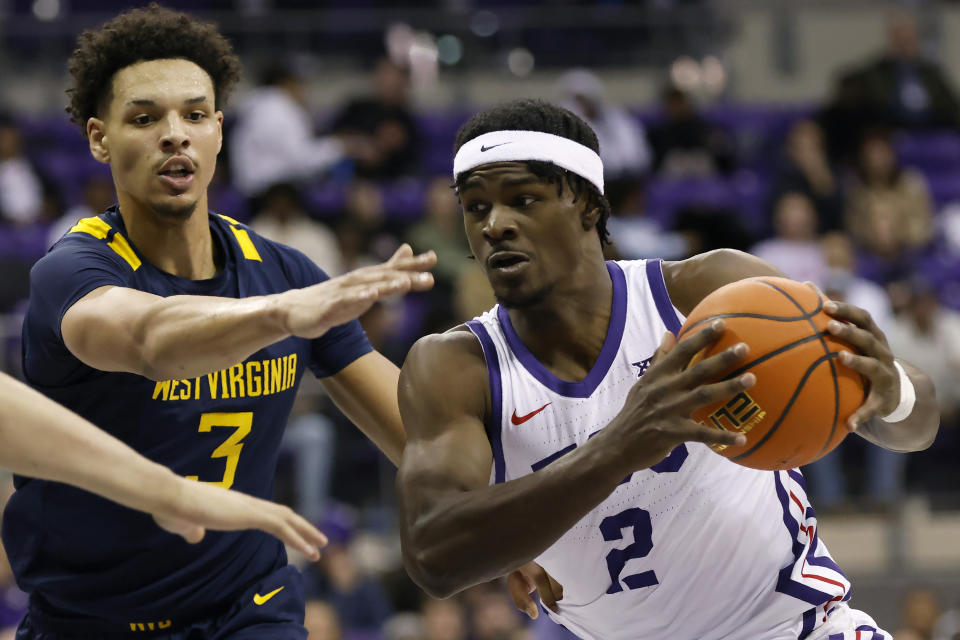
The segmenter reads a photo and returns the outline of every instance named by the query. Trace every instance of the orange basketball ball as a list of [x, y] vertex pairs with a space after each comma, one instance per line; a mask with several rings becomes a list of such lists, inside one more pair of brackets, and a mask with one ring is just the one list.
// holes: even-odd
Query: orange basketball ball
[[826, 328], [831, 318], [823, 310], [824, 298], [805, 285], [785, 278], [763, 276], [747, 279], [724, 286], [707, 296], [689, 315], [678, 336], [682, 340], [702, 330], [713, 319], [722, 318], [725, 322], [725, 332], [715, 345], [696, 356], [693, 361], [712, 355], [741, 342], [749, 344], [749, 353], [743, 361], [720, 377], [724, 379], [750, 372], [756, 375], [756, 384], [733, 398], [698, 409], [691, 416], [700, 423], [745, 434], [748, 442], [743, 446], [713, 446], [715, 451], [741, 465], [764, 470], [788, 469], [815, 461], [835, 448], [847, 434], [846, 421], [865, 399], [865, 383], [858, 373], [839, 363], [838, 356], [842, 350], [857, 352], [853, 346], [828, 334]]

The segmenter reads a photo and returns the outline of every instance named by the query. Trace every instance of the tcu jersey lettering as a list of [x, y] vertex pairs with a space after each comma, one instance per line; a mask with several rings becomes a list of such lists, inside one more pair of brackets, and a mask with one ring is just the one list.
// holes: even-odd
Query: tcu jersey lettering
[[[604, 501], [571, 528], [536, 560], [565, 587], [559, 613], [550, 616], [583, 638], [608, 640], [770, 638], [787, 629], [794, 638], [805, 638], [835, 603], [848, 599], [850, 585], [818, 537], [817, 522], [799, 471], [760, 471], [738, 466], [697, 443], [680, 444], [659, 464], [628, 476]], [[618, 414], [632, 385], [644, 374], [665, 330], [679, 331], [681, 319], [669, 300], [659, 261], [610, 262], [607, 266], [613, 285], [613, 303], [607, 337], [592, 371], [580, 382], [561, 381], [536, 360], [513, 330], [506, 310], [499, 306], [467, 324], [482, 343], [490, 377], [493, 421], [487, 426], [495, 460], [490, 482], [503, 482], [535, 472], [586, 442]]]

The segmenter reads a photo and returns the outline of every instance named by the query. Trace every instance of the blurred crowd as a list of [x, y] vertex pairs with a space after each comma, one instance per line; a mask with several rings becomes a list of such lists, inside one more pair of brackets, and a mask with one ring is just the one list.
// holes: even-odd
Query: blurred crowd
[[[665, 86], [659, 106], [636, 109], [609, 101], [602, 79], [584, 68], [563, 73], [551, 98], [587, 120], [598, 134], [612, 209], [610, 258], [682, 258], [721, 246], [748, 250], [778, 266], [791, 278], [816, 282], [827, 295], [867, 308], [893, 348], [929, 373], [936, 384], [943, 418], [940, 440], [929, 450], [906, 458], [849, 438], [836, 452], [806, 469], [814, 502], [822, 510], [887, 510], [911, 490], [956, 508], [952, 464], [960, 442], [960, 386], [952, 383], [960, 374], [960, 105], [940, 66], [921, 55], [913, 20], [901, 15], [890, 20], [887, 49], [862, 65], [840, 71], [828, 102], [801, 108], [705, 106], [676, 85]], [[318, 116], [308, 103], [304, 78], [284, 64], [271, 64], [228, 112], [224, 150], [210, 194], [213, 209], [249, 223], [258, 233], [301, 250], [332, 276], [386, 259], [401, 242], [438, 252], [435, 290], [374, 306], [361, 320], [374, 347], [400, 364], [413, 341], [426, 333], [446, 330], [494, 304], [482, 270], [470, 258], [450, 177], [453, 132], [467, 113], [428, 114], [417, 111], [407, 68], [385, 57], [371, 69], [369, 92], [346, 99], [338, 110]], [[306, 380], [288, 429], [278, 494], [326, 530], [332, 541], [320, 563], [307, 567], [309, 637], [327, 640], [511, 640], [570, 637], [543, 616], [531, 626], [516, 613], [503, 587], [483, 584], [447, 602], [425, 599], [403, 572], [392, 528], [392, 468], [324, 397], [318, 385]], [[18, 367], [18, 316], [24, 310], [29, 266], [79, 219], [99, 213], [115, 202], [108, 172], [88, 158], [76, 130], [57, 119], [3, 113], [0, 122], [0, 316], [5, 332], [0, 364], [15, 374]], [[940, 603], [920, 590], [905, 610], [899, 640], [960, 638], [960, 602]], [[0, 561], [0, 629], [15, 623], [23, 604]]]

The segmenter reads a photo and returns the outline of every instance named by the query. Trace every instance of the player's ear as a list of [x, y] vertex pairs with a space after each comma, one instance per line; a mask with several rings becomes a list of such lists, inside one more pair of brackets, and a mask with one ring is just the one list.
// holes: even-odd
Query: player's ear
[[108, 145], [104, 122], [98, 118], [90, 117], [86, 124], [86, 130], [91, 154], [97, 161], [105, 164], [109, 164], [110, 160]]
[[223, 115], [222, 111], [217, 110], [215, 114], [218, 130], [218, 142], [217, 153], [219, 154], [222, 148], [223, 133], [222, 131], [223, 119]]
[[602, 214], [601, 208], [594, 203], [592, 199], [588, 199], [587, 203], [581, 215], [581, 221], [584, 230], [589, 230], [594, 228], [599, 221]]

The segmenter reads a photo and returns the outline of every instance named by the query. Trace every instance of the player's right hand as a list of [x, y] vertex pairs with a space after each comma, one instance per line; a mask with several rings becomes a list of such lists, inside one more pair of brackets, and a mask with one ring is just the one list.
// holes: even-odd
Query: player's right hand
[[319, 549], [328, 543], [327, 537], [306, 520], [288, 507], [257, 498], [237, 491], [227, 490], [214, 485], [177, 477], [178, 485], [175, 498], [153, 511], [152, 515], [160, 527], [183, 538], [190, 543], [198, 543], [203, 539], [206, 529], [229, 531], [252, 529], [259, 529], [271, 534], [316, 562], [320, 556]]
[[428, 270], [436, 264], [437, 258], [433, 250], [416, 256], [409, 245], [403, 244], [390, 259], [381, 264], [357, 269], [346, 274], [306, 288], [291, 290], [278, 295], [277, 300], [284, 330], [291, 335], [306, 338], [317, 338], [336, 326], [360, 317], [377, 301], [395, 295], [415, 291], [423, 291], [432, 288], [434, 281]]
[[745, 436], [699, 424], [690, 418], [691, 412], [699, 407], [729, 398], [754, 385], [757, 380], [752, 372], [721, 382], [711, 382], [746, 357], [748, 350], [746, 343], [739, 343], [717, 354], [689, 366], [694, 356], [703, 349], [715, 343], [724, 334], [723, 320], [716, 320], [699, 332], [679, 342], [669, 332], [664, 338], [650, 366], [641, 379], [630, 391], [622, 410], [601, 433], [614, 449], [618, 449], [626, 471], [631, 472], [651, 467], [661, 461], [678, 445], [687, 441], [709, 444], [742, 446], [745, 442]]

